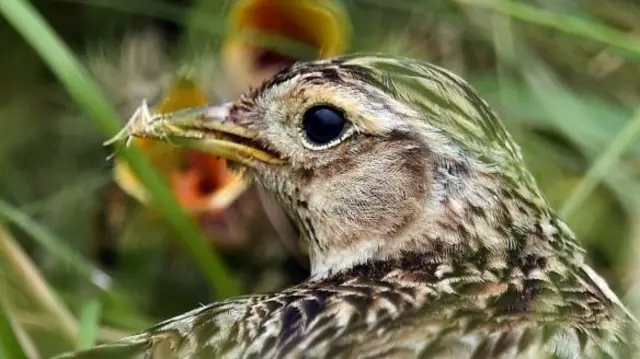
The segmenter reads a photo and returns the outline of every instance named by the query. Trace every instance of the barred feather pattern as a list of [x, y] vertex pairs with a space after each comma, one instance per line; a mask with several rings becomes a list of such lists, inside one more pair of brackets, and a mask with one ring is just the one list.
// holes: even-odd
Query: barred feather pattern
[[615, 343], [622, 335], [621, 325], [603, 303], [603, 293], [579, 291], [565, 283], [554, 284], [534, 278], [533, 271], [522, 280], [530, 289], [520, 293], [508, 285], [481, 280], [495, 277], [496, 269], [476, 274], [477, 283], [470, 283], [466, 277], [446, 274], [451, 263], [434, 265], [419, 254], [406, 254], [401, 263], [373, 263], [329, 280], [310, 282], [277, 294], [250, 296], [209, 305], [160, 324], [142, 334], [77, 355], [72, 358], [112, 357], [117, 358], [429, 358], [581, 358], [620, 357]]

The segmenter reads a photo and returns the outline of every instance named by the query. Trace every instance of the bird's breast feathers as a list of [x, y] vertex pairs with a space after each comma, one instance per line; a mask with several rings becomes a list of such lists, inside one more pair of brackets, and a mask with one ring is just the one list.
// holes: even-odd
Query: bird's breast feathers
[[[509, 291], [508, 285], [500, 283], [480, 283], [461, 292], [463, 278], [449, 277], [443, 282], [428, 272], [408, 268], [385, 271], [374, 270], [366, 277], [357, 271], [321, 281], [307, 283], [273, 295], [250, 296], [209, 305], [164, 322], [141, 334], [101, 348], [105, 352], [119, 348], [124, 354], [132, 350], [146, 358], [438, 358], [531, 358], [552, 357], [599, 358], [602, 353], [617, 353], [607, 336], [615, 336], [619, 330], [611, 322], [602, 334], [587, 321], [581, 322], [576, 307], [561, 304], [549, 310], [536, 312], [536, 303], [554, 300], [554, 296], [536, 298]], [[608, 325], [604, 319], [598, 325]], [[372, 271], [361, 267], [359, 271]]]

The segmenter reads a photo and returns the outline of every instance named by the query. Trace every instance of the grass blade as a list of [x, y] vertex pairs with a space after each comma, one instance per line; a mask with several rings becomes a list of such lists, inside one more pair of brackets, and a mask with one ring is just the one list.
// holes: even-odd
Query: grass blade
[[93, 297], [86, 302], [83, 306], [80, 313], [80, 329], [78, 339], [78, 344], [77, 349], [87, 349], [95, 345], [95, 343], [100, 327], [101, 315], [103, 306], [101, 301], [98, 297]]
[[[65, 87], [74, 100], [87, 112], [107, 137], [111, 137], [119, 131], [122, 124], [98, 88], [89, 77], [87, 71], [73, 55], [67, 47], [29, 2], [19, 0], [3, 0], [0, 4], [0, 11], [8, 21], [40, 55]], [[240, 293], [239, 285], [233, 278], [223, 262], [216, 256], [195, 224], [181, 209], [164, 181], [157, 172], [143, 157], [139, 149], [132, 146], [121, 151], [122, 155], [151, 194], [151, 201], [178, 234], [177, 239], [185, 251], [192, 256], [216, 291], [218, 297], [229, 297]]]
[[570, 195], [563, 205], [560, 211], [560, 215], [565, 218], [569, 218], [584, 202], [602, 180], [606, 177], [608, 173], [616, 164], [621, 156], [636, 138], [640, 137], [640, 108], [634, 116], [611, 144], [594, 162], [586, 174]]
[[27, 284], [24, 287], [26, 292], [48, 313], [55, 319], [55, 324], [64, 336], [72, 342], [78, 334], [78, 327], [75, 319], [69, 310], [45, 281], [37, 268], [23, 251], [7, 230], [0, 226], [0, 255], [11, 268], [20, 281]]
[[[556, 30], [579, 37], [608, 45], [634, 55], [637, 60], [640, 55], [640, 43], [635, 36], [626, 34], [614, 28], [605, 25], [593, 20], [585, 19], [572, 15], [557, 13], [538, 7], [510, 0], [452, 0], [453, 2], [474, 7], [487, 9], [521, 21]], [[430, 11], [432, 6], [429, 2], [411, 1], [395, 1], [391, 2], [383, 0], [357, 0], [362, 3], [373, 4], [386, 8], [410, 12], [423, 11]]]
[[71, 248], [64, 242], [48, 230], [14, 207], [5, 202], [0, 199], [0, 216], [15, 224], [28, 234], [40, 245], [59, 260], [68, 265], [76, 272], [84, 277], [92, 283], [97, 276], [102, 277], [108, 276], [94, 266], [88, 261], [80, 256], [76, 251]]
[[10, 311], [4, 298], [0, 298], [0, 359], [27, 359], [27, 356], [23, 350], [17, 336], [18, 331], [14, 329], [13, 321], [10, 317]]
[[637, 58], [640, 57], [640, 42], [635, 38], [613, 28], [592, 20], [583, 19], [576, 16], [556, 13], [536, 7], [513, 1], [499, 0], [454, 0], [455, 2], [472, 6], [486, 8], [518, 20], [531, 23], [564, 32], [569, 34], [605, 44], [632, 54]]

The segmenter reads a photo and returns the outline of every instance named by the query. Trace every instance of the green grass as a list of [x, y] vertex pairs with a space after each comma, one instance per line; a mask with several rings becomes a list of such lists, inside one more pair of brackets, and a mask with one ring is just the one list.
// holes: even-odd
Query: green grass
[[[179, 207], [163, 180], [135, 146], [118, 152], [131, 165], [153, 197], [152, 211], [130, 203], [113, 244], [120, 256], [117, 267], [104, 268], [95, 253], [105, 229], [95, 230], [94, 221], [104, 207], [110, 174], [99, 144], [119, 131], [123, 122], [116, 114], [112, 98], [107, 98], [86, 69], [97, 47], [118, 60], [121, 37], [144, 22], [161, 19], [187, 29], [165, 57], [188, 63], [190, 54], [214, 54], [225, 35], [224, 11], [231, 5], [226, 1], [201, 1], [190, 8], [173, 3], [138, 0], [117, 2], [91, 1], [2, 0], [0, 10], [8, 24], [0, 24], [0, 41], [11, 51], [0, 58], [0, 162], [0, 218], [8, 233], [0, 249], [0, 284], [5, 288], [0, 315], [0, 358], [21, 358], [35, 349], [44, 357], [66, 350], [85, 347], [129, 333], [211, 299], [210, 287], [218, 299], [251, 290], [244, 285], [274, 271], [260, 255], [279, 248], [249, 241], [259, 256], [236, 252], [206, 235]], [[561, 2], [543, 7], [526, 1], [486, 0], [456, 0], [448, 2], [359, 0], [344, 0], [353, 21], [352, 51], [391, 51], [432, 61], [462, 74], [491, 102], [522, 147], [529, 167], [552, 204], [569, 223], [590, 252], [590, 261], [622, 297], [638, 284], [638, 216], [640, 205], [640, 95], [636, 86], [640, 81], [640, 41], [635, 35], [640, 6], [629, 0]], [[231, 229], [216, 229], [215, 235], [249, 232], [253, 238], [273, 230], [267, 224], [236, 213], [226, 223]], [[298, 44], [275, 41], [273, 45], [295, 51]], [[245, 200], [241, 205], [249, 209], [257, 204]], [[37, 326], [46, 317], [52, 325]], [[41, 283], [28, 289], [25, 282]]]
[[602, 179], [606, 177], [607, 173], [613, 169], [619, 161], [621, 156], [627, 149], [633, 141], [637, 141], [640, 137], [640, 110], [638, 110], [634, 116], [611, 144], [596, 160], [565, 202], [560, 210], [561, 215], [565, 217], [569, 217], [580, 208]]
[[457, 2], [475, 7], [486, 8], [514, 19], [530, 23], [559, 31], [564, 33], [582, 37], [589, 40], [605, 44], [623, 52], [628, 55], [633, 55], [636, 60], [640, 58], [640, 40], [606, 25], [601, 24], [593, 18], [588, 18], [584, 13], [579, 16], [568, 13], [559, 13], [552, 11], [514, 1], [502, 0], [454, 0]]
[[2, 302], [0, 305], [0, 358], [5, 359], [26, 359], [27, 357], [22, 348], [21, 344], [20, 344], [16, 335], [16, 329], [9, 316], [11, 312], [9, 308]]
[[80, 313], [80, 323], [77, 349], [85, 349], [90, 348], [95, 345], [99, 327], [103, 304], [99, 298], [94, 297], [85, 302]]
[[[2, 3], [0, 10], [6, 19], [34, 48], [53, 71], [73, 98], [91, 117], [107, 137], [112, 137], [120, 130], [121, 124], [113, 110], [85, 70], [51, 28], [29, 3], [19, 0], [9, 0]], [[230, 297], [239, 293], [238, 283], [232, 279], [232, 275], [215, 253], [206, 247], [204, 238], [191, 220], [182, 212], [163, 181], [135, 147], [122, 149], [120, 155], [125, 158], [151, 194], [151, 200], [155, 207], [162, 212], [167, 220], [179, 234], [180, 243], [199, 265], [216, 291], [218, 298]]]

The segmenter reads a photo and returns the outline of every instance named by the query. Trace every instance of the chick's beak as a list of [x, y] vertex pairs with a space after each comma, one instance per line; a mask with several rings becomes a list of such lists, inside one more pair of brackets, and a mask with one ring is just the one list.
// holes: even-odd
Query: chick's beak
[[[228, 169], [226, 160], [201, 151], [177, 148], [169, 144], [147, 139], [140, 138], [135, 140], [135, 144], [139, 146], [143, 152], [171, 185], [174, 194], [181, 205], [186, 209], [195, 213], [200, 213], [204, 212], [216, 214], [221, 212], [232, 203], [247, 187], [247, 183], [241, 178], [241, 174], [232, 172]], [[190, 106], [204, 105], [207, 100], [203, 93], [193, 82], [183, 79], [178, 79], [163, 100], [148, 113], [166, 114]], [[148, 203], [148, 196], [145, 190], [127, 164], [117, 157], [114, 164], [114, 175], [116, 183], [127, 193], [143, 203]]]
[[350, 31], [346, 13], [338, 1], [332, 0], [242, 0], [235, 3], [229, 15], [228, 35], [223, 45], [221, 56], [223, 64], [241, 90], [256, 85], [283, 68], [297, 61], [335, 56], [343, 52], [347, 44]]

